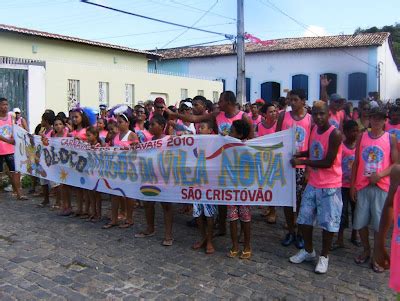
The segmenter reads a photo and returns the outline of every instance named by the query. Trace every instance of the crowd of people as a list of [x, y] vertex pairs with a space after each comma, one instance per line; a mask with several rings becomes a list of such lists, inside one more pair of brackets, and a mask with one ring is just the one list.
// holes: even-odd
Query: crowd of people
[[[306, 261], [317, 260], [315, 272], [323, 274], [328, 270], [329, 252], [344, 247], [344, 229], [351, 227], [350, 243], [362, 248], [354, 260], [356, 264], [369, 263], [374, 272], [382, 272], [391, 265], [391, 287], [400, 291], [400, 231], [400, 195], [397, 191], [400, 183], [400, 165], [397, 165], [400, 146], [400, 98], [393, 103], [383, 104], [375, 100], [361, 100], [356, 107], [337, 94], [327, 95], [328, 79], [321, 76], [321, 100], [315, 101], [312, 107], [307, 107], [305, 91], [296, 88], [276, 101], [259, 99], [242, 107], [236, 100], [234, 93], [230, 91], [222, 92], [218, 104], [213, 103], [202, 96], [182, 100], [177, 107], [167, 106], [163, 98], [137, 104], [133, 108], [123, 105], [109, 109], [101, 104], [96, 124], [91, 124], [87, 115], [81, 107], [70, 111], [69, 116], [46, 109], [34, 133], [41, 136], [44, 144], [51, 137], [72, 137], [85, 141], [94, 147], [106, 145], [125, 147], [137, 143], [160, 139], [168, 135], [229, 135], [241, 140], [247, 140], [295, 127], [296, 137], [296, 153], [289, 163], [296, 169], [296, 197], [298, 213], [293, 212], [291, 207], [283, 207], [287, 232], [281, 243], [284, 247], [294, 244], [300, 250], [288, 259], [294, 265]], [[232, 245], [227, 254], [231, 258], [249, 259], [252, 255], [251, 242], [251, 227], [252, 209], [248, 206], [221, 206], [195, 204], [182, 208], [193, 212], [193, 220], [188, 223], [198, 227], [200, 234], [199, 241], [193, 244], [192, 249], [203, 249], [208, 255], [215, 252], [213, 240], [217, 236], [226, 234], [226, 222], [229, 222]], [[59, 209], [60, 216], [74, 216], [96, 222], [102, 219], [102, 198], [100, 193], [40, 179], [44, 199], [40, 207], [50, 206], [50, 194], [53, 190], [57, 198], [53, 207]], [[155, 232], [155, 202], [145, 202], [112, 195], [110, 220], [102, 228], [107, 229], [114, 227], [127, 228], [134, 224], [133, 213], [136, 206], [144, 206], [146, 227], [134, 236], [138, 238], [152, 237]], [[10, 115], [7, 98], [0, 98], [0, 169], [7, 165], [17, 199], [26, 199], [21, 192], [19, 175], [15, 170], [13, 154], [14, 150], [12, 132], [5, 130], [7, 126], [16, 123], [23, 127], [19, 109]], [[162, 202], [164, 221], [164, 246], [171, 246], [173, 242], [173, 204]], [[313, 225], [322, 228], [322, 249], [318, 257], [313, 246]], [[386, 238], [394, 215], [395, 221], [390, 259], [385, 249]], [[267, 223], [277, 223], [277, 208], [267, 206], [263, 213]], [[369, 228], [374, 232], [374, 246], [369, 243]], [[74, 211], [71, 202], [71, 193], [77, 197]], [[244, 235], [244, 247], [240, 251], [239, 238]], [[32, 182], [37, 184], [37, 179], [33, 178]]]

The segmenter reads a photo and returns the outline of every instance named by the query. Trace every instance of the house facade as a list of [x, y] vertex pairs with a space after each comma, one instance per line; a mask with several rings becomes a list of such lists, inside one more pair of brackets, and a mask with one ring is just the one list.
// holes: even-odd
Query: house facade
[[[325, 74], [332, 80], [328, 90], [329, 94], [338, 93], [350, 100], [358, 100], [367, 97], [369, 93], [378, 92], [382, 100], [390, 100], [400, 97], [400, 75], [397, 63], [393, 55], [389, 33], [366, 34], [283, 39], [275, 40], [268, 46], [250, 43], [246, 43], [246, 100], [252, 102], [261, 97], [266, 100], [275, 100], [281, 96], [285, 96], [287, 91], [296, 88], [303, 88], [306, 92], [309, 103], [320, 98], [320, 88], [319, 81], [320, 75]], [[149, 70], [167, 71], [179, 74], [186, 74], [211, 77], [223, 81], [225, 90], [236, 91], [236, 53], [232, 45], [209, 46], [178, 48], [162, 50], [157, 52], [163, 56], [149, 61]]]
[[66, 112], [72, 107], [77, 105], [97, 108], [99, 104], [103, 103], [111, 106], [122, 103], [134, 106], [139, 100], [143, 101], [161, 96], [171, 105], [181, 100], [182, 93], [192, 97], [200, 92], [209, 99], [223, 91], [223, 86], [221, 81], [203, 79], [186, 76], [174, 76], [167, 72], [163, 73], [148, 72], [148, 60], [160, 57], [159, 55], [150, 52], [114, 45], [5, 25], [0, 25], [0, 95], [8, 98], [10, 102], [10, 107], [20, 107], [28, 121], [31, 129], [40, 122], [41, 115], [46, 108], [57, 112], [62, 111]]

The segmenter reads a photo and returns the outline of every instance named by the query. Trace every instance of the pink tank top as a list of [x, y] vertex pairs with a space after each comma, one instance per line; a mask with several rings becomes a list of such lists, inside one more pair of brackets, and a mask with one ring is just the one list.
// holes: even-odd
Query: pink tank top
[[75, 137], [80, 139], [84, 141], [86, 141], [86, 128], [82, 128], [82, 129], [78, 131], [76, 130], [74, 130], [70, 133], [72, 137]]
[[237, 120], [241, 120], [243, 118], [243, 114], [246, 114], [242, 111], [239, 111], [235, 116], [231, 117], [226, 117], [225, 112], [221, 112], [217, 115], [216, 120], [218, 128], [218, 131], [220, 135], [229, 135], [230, 129], [233, 122]]
[[354, 162], [355, 158], [355, 154], [356, 148], [351, 149], [347, 147], [343, 142], [342, 145], [342, 187], [349, 188], [350, 188], [351, 180], [352, 166]]
[[107, 136], [108, 132], [105, 130], [101, 130], [99, 133], [99, 137], [104, 140]]
[[344, 115], [345, 115], [343, 110], [339, 111], [336, 111], [338, 112], [334, 113], [331, 111], [329, 111], [330, 116], [329, 119], [329, 123], [334, 126], [334, 127], [338, 129], [340, 128], [340, 124], [342, 123], [344, 119]]
[[257, 126], [262, 120], [262, 116], [260, 115], [255, 119], [253, 119], [253, 117], [250, 118], [254, 128], [255, 130]]
[[49, 129], [46, 133], [46, 129], [44, 132], [45, 133], [43, 133], [46, 138], [51, 138], [53, 134], [53, 129]]
[[[11, 114], [7, 114], [7, 118], [6, 120], [0, 119], [0, 135], [8, 139], [12, 137], [13, 135], [13, 128], [12, 130], [13, 122]], [[0, 155], [5, 155], [14, 154], [14, 145], [6, 143], [7, 142], [0, 141]]]
[[[311, 121], [311, 115], [307, 113], [305, 115], [301, 120], [296, 120], [292, 118], [291, 112], [285, 112], [284, 118], [282, 124], [282, 130], [288, 129], [295, 126], [295, 136], [296, 152], [306, 151], [308, 148], [312, 122]], [[295, 167], [298, 168], [306, 168], [303, 164]]]
[[268, 128], [263, 125], [263, 122], [260, 122], [258, 125], [257, 129], [257, 133], [259, 137], [262, 136], [270, 134], [275, 133], [276, 129], [277, 122], [274, 123], [272, 127]]
[[397, 191], [394, 197], [393, 204], [393, 211], [394, 225], [393, 229], [391, 245], [390, 268], [390, 275], [389, 286], [396, 291], [400, 293], [400, 187], [398, 187]]
[[135, 132], [137, 135], [140, 143], [141, 143], [153, 140], [152, 139], [152, 136], [149, 131], [145, 129], [141, 130], [138, 126], [135, 126]]
[[[317, 188], [338, 188], [342, 187], [342, 168], [341, 164], [342, 160], [342, 145], [340, 145], [338, 151], [337, 155], [334, 161], [332, 166], [329, 168], [310, 168], [309, 178], [308, 183], [313, 186]], [[310, 156], [310, 160], [322, 160], [326, 158], [328, 151], [329, 139], [331, 134], [335, 129], [335, 127], [331, 125], [330, 128], [323, 133], [319, 134], [316, 127], [314, 127], [310, 136], [310, 145], [309, 150]]]
[[[358, 191], [370, 185], [368, 177], [373, 173], [377, 173], [387, 168], [391, 165], [390, 138], [390, 134], [386, 132], [379, 138], [371, 138], [369, 132], [364, 132], [360, 142], [357, 174], [355, 187]], [[389, 175], [385, 177], [381, 178], [377, 184], [378, 187], [387, 192], [389, 189], [390, 180]]]
[[120, 139], [120, 135], [118, 133], [114, 138], [114, 143], [113, 141], [114, 146], [130, 147], [130, 146], [133, 141], [129, 141], [129, 136], [132, 132], [129, 130], [124, 136], [124, 137]]
[[390, 124], [388, 120], [385, 124], [385, 131], [389, 132], [389, 133], [394, 135], [396, 137], [397, 141], [397, 147], [400, 152], [400, 124], [394, 125]]

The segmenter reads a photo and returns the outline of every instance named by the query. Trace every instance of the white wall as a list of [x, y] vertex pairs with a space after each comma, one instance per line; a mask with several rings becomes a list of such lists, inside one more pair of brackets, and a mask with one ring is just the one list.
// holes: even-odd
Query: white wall
[[46, 77], [45, 79], [46, 72], [44, 67], [40, 66], [28, 65], [28, 99], [27, 103], [28, 109], [28, 120], [29, 122], [28, 127], [32, 133], [35, 128], [41, 121], [41, 116], [46, 108]]
[[[371, 76], [376, 76], [373, 68], [364, 62], [375, 64], [377, 62], [370, 62], [370, 51], [375, 51], [376, 47], [366, 48], [346, 48], [346, 50], [334, 49], [296, 51], [278, 52], [251, 54], [246, 54], [246, 77], [251, 78], [251, 101], [253, 101], [261, 96], [261, 83], [268, 81], [275, 81], [281, 83], [281, 95], [284, 95], [283, 89], [292, 89], [292, 76], [296, 74], [305, 74], [309, 76], [309, 102], [319, 99], [319, 76], [323, 73], [337, 73], [337, 92], [347, 98], [348, 94], [348, 75], [354, 72], [362, 72], [367, 74], [367, 77]], [[189, 64], [188, 73], [192, 75], [211, 76], [215, 78], [221, 78], [226, 80], [226, 89], [236, 91], [236, 56], [220, 56], [214, 57], [185, 59]], [[371, 81], [367, 78], [367, 92], [371, 91], [375, 91], [376, 87], [369, 87]], [[395, 77], [399, 77], [398, 73]]]
[[384, 45], [378, 49], [378, 62], [383, 62], [380, 64], [381, 68], [381, 86], [380, 93], [381, 99], [386, 100], [393, 100], [400, 97], [400, 78], [398, 69], [394, 61], [390, 48], [388, 41], [386, 41]]

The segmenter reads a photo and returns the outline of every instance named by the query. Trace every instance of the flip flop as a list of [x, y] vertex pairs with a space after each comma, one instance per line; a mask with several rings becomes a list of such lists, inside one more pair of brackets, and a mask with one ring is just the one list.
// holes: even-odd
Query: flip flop
[[133, 236], [136, 238], [142, 238], [151, 237], [155, 235], [155, 234], [154, 230], [152, 233], [148, 233], [142, 232], [137, 233]]
[[239, 254], [239, 250], [235, 251], [231, 249], [227, 255], [227, 257], [232, 258], [234, 258], [238, 256]]
[[44, 208], [49, 206], [49, 203], [41, 203], [36, 206], [36, 207], [40, 208]]
[[18, 202], [19, 201], [24, 201], [29, 199], [25, 196], [21, 195], [22, 196], [17, 197]]
[[385, 268], [380, 266], [380, 265], [377, 264], [375, 260], [371, 260], [370, 267], [371, 265], [372, 270], [376, 273], [381, 273], [385, 272]]
[[355, 263], [361, 265], [359, 264], [363, 264], [365, 263], [370, 259], [370, 255], [364, 256], [364, 254], [361, 254], [359, 255], [354, 259]]
[[102, 225], [102, 229], [110, 229], [110, 228], [118, 226], [118, 224], [114, 224], [108, 223], [110, 224], [107, 224], [103, 226]]
[[134, 225], [133, 221], [132, 223], [130, 223], [126, 222], [126, 223], [119, 225], [119, 228], [125, 229], [130, 227]]
[[241, 253], [240, 257], [238, 258], [243, 259], [250, 259], [252, 255], [252, 251], [244, 251], [244, 249]]
[[175, 240], [171, 239], [165, 239], [167, 240], [163, 240], [162, 245], [165, 246], [171, 246], [173, 245], [173, 241]]

